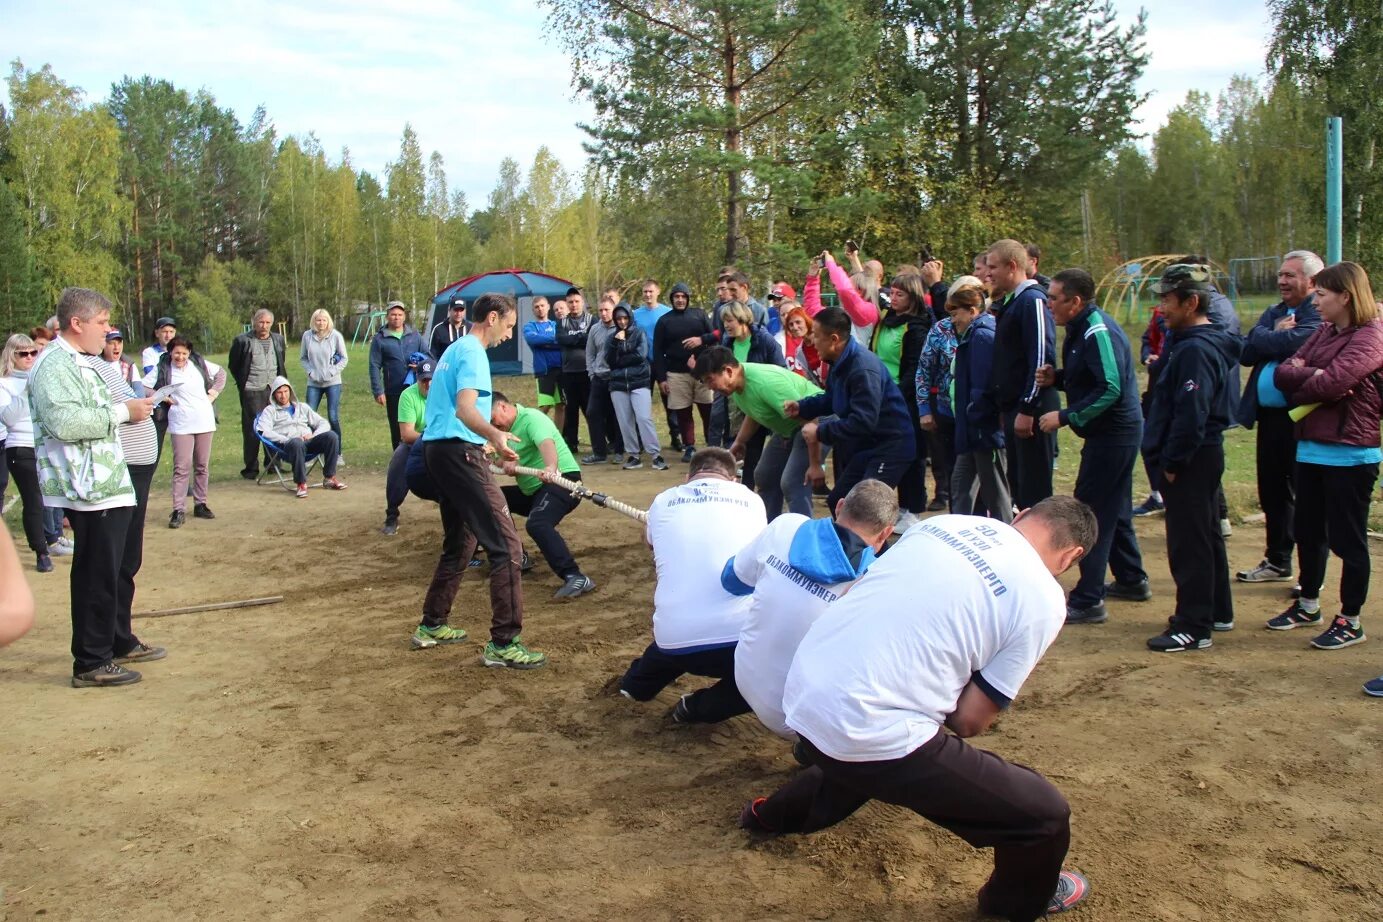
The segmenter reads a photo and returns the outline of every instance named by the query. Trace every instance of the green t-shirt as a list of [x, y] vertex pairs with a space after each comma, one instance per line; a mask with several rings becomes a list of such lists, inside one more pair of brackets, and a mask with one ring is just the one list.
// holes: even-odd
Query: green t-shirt
[[803, 425], [803, 420], [786, 417], [782, 408], [785, 401], [797, 401], [822, 393], [821, 389], [802, 376], [781, 366], [746, 362], [742, 367], [745, 380], [744, 391], [730, 395], [731, 399], [743, 413], [779, 436], [790, 437]]
[[423, 396], [417, 383], [406, 388], [400, 395], [398, 403], [398, 423], [411, 423], [420, 435], [425, 429], [425, 417], [426, 397]]
[[[559, 473], [580, 473], [580, 468], [556, 426], [547, 416], [538, 410], [516, 405], [517, 415], [511, 430], [522, 441], [509, 443], [518, 455], [518, 464], [523, 467], [542, 468], [546, 466], [539, 447], [544, 440], [553, 440], [557, 455]], [[530, 475], [517, 475], [517, 485], [526, 496], [537, 492], [543, 484], [537, 477]]]
[[752, 342], [752, 337], [747, 337], [742, 340], [732, 340], [732, 351], [737, 361], [743, 365], [747, 362], [747, 358]]
[[901, 354], [904, 334], [908, 328], [908, 324], [900, 324], [896, 326], [885, 326], [881, 324], [877, 328], [875, 336], [874, 351], [888, 370], [895, 383], [899, 383], [899, 370], [901, 362]]

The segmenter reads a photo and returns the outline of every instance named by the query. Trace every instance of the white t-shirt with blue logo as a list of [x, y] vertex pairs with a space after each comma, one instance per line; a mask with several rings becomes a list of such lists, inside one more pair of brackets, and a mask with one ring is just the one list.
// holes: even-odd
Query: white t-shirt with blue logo
[[464, 389], [477, 390], [476, 408], [487, 422], [491, 420], [492, 388], [490, 365], [483, 345], [478, 337], [468, 334], [452, 343], [437, 362], [425, 409], [425, 426], [422, 437], [426, 441], [455, 438], [478, 444], [485, 444], [485, 438], [473, 432], [456, 416], [457, 395]]

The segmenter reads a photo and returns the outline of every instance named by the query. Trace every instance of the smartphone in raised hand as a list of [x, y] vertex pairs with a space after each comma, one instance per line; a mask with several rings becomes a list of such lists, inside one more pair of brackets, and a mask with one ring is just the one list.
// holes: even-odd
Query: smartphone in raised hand
[[847, 239], [844, 243], [844, 248], [847, 254], [855, 254], [859, 252], [859, 247], [855, 241]]

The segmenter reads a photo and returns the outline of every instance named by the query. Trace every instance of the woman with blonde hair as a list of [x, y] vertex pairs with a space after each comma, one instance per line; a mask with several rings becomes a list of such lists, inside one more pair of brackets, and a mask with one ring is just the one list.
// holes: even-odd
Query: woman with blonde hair
[[66, 549], [55, 545], [51, 550], [45, 534], [44, 509], [34, 448], [34, 436], [27, 391], [28, 375], [41, 348], [30, 336], [18, 332], [9, 338], [0, 354], [0, 431], [5, 431], [3, 464], [16, 484], [23, 504], [22, 522], [29, 547], [35, 554], [38, 573], [53, 571], [52, 554], [63, 554]]
[[344, 337], [335, 328], [331, 315], [325, 309], [318, 309], [311, 314], [310, 328], [304, 331], [301, 339], [300, 360], [307, 377], [306, 404], [316, 413], [324, 394], [327, 400], [327, 419], [332, 430], [341, 439], [339, 415], [340, 396], [342, 387], [342, 373], [349, 361]]
[[1361, 643], [1366, 639], [1359, 619], [1370, 581], [1370, 553], [1367, 531], [1368, 509], [1383, 455], [1380, 451], [1379, 419], [1383, 404], [1383, 323], [1366, 272], [1354, 262], [1342, 262], [1324, 268], [1315, 278], [1315, 306], [1323, 322], [1297, 352], [1274, 370], [1273, 381], [1295, 408], [1297, 444], [1295, 480], [1297, 507], [1293, 528], [1299, 558], [1301, 597], [1279, 615], [1267, 621], [1267, 628], [1281, 631], [1323, 624], [1319, 597], [1330, 552], [1341, 558], [1340, 613], [1310, 644], [1317, 649], [1335, 650]]

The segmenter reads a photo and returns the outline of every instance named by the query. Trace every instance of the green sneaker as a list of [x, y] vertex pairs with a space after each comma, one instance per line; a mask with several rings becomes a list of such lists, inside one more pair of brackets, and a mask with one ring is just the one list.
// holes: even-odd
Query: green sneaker
[[517, 637], [506, 645], [500, 646], [491, 641], [485, 646], [483, 654], [483, 662], [485, 666], [527, 669], [540, 668], [546, 664], [547, 658], [544, 653], [529, 650]]
[[445, 624], [435, 627], [428, 627], [420, 624], [410, 638], [410, 642], [413, 649], [426, 649], [442, 644], [448, 644], [461, 642], [465, 640], [467, 636], [465, 630], [453, 628]]

